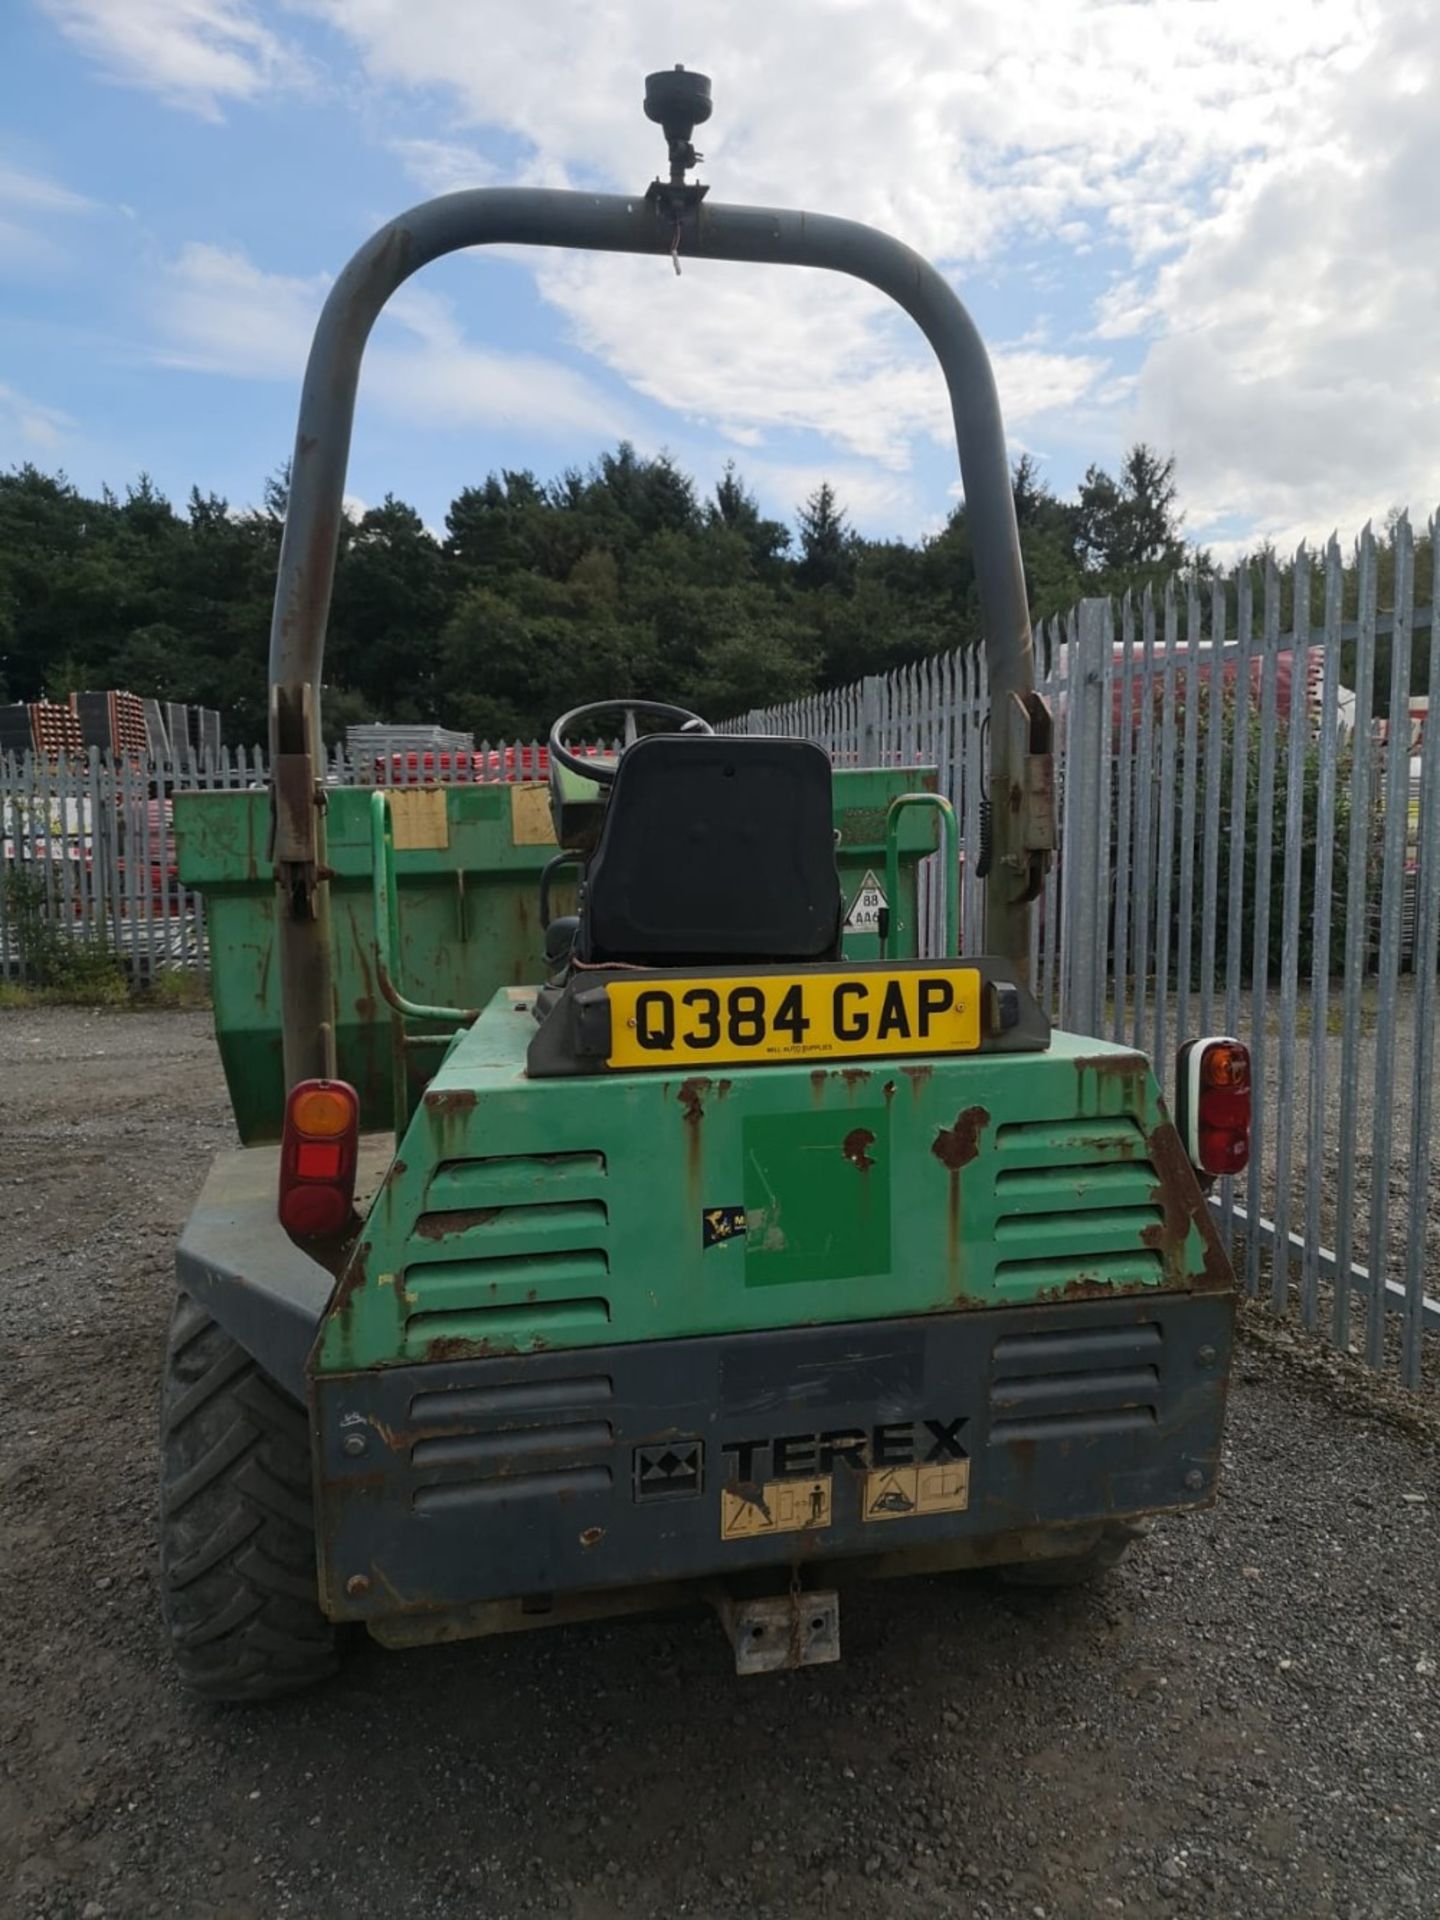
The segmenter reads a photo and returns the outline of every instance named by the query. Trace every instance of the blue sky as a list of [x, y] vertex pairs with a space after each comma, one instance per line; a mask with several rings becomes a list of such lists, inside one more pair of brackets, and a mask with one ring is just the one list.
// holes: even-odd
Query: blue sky
[[[1224, 550], [1265, 534], [1283, 542], [1440, 497], [1440, 388], [1431, 369], [1440, 308], [1440, 146], [1435, 37], [1424, 5], [1400, 0], [1129, 0], [970, 4], [968, 0], [699, 0], [682, 11], [648, 0], [7, 0], [0, 36], [0, 462], [63, 467], [81, 487], [122, 486], [144, 468], [177, 500], [193, 481], [245, 505], [289, 450], [307, 336], [329, 280], [373, 227], [432, 190], [509, 181], [640, 189], [661, 162], [660, 140], [638, 107], [645, 69], [679, 58], [714, 75], [716, 114], [700, 139], [715, 197], [820, 207], [886, 225], [943, 265], [992, 344], [1013, 447], [1030, 448], [1059, 492], [1142, 436], [1175, 453], [1192, 532]], [[501, 464], [552, 474], [627, 436], [711, 482], [729, 457], [783, 516], [825, 475], [865, 531], [914, 537], [939, 523], [958, 492], [943, 395], [918, 335], [867, 291], [806, 274], [692, 262], [677, 282], [666, 262], [518, 255], [444, 261], [406, 288], [373, 338], [349, 474], [356, 502], [399, 493], [437, 527], [455, 490]]]

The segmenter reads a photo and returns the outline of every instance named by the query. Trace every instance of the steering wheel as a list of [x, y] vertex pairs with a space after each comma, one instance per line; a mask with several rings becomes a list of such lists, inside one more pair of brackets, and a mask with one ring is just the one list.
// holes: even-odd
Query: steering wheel
[[592, 725], [597, 715], [623, 713], [623, 747], [629, 747], [639, 736], [639, 720], [670, 722], [669, 730], [710, 735], [714, 730], [706, 720], [690, 711], [668, 703], [625, 699], [615, 699], [587, 703], [561, 716], [551, 727], [548, 745], [552, 759], [571, 772], [607, 787], [615, 782], [618, 760], [610, 757], [590, 757], [578, 755], [565, 745], [566, 738], [573, 735], [581, 725]]

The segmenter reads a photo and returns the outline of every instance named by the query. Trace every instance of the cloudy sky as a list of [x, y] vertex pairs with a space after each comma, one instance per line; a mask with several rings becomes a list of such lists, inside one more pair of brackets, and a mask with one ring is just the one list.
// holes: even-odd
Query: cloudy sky
[[[1433, 0], [688, 0], [31, 0], [2, 0], [0, 16], [0, 465], [31, 459], [90, 488], [147, 470], [176, 497], [194, 481], [245, 504], [288, 451], [308, 334], [330, 279], [373, 227], [428, 193], [499, 181], [639, 190], [662, 162], [660, 137], [639, 111], [644, 72], [679, 60], [713, 75], [716, 104], [700, 171], [716, 198], [815, 207], [885, 226], [937, 260], [978, 319], [995, 359], [1012, 447], [1030, 449], [1060, 493], [1140, 436], [1176, 454], [1190, 533], [1219, 547], [1345, 531], [1399, 503], [1428, 515], [1440, 495], [1440, 45]], [[912, 537], [938, 524], [958, 491], [941, 387], [917, 334], [867, 290], [814, 274], [692, 261], [678, 280], [666, 261], [520, 253], [452, 259], [429, 269], [394, 301], [369, 350], [349, 479], [358, 501], [398, 492], [438, 525], [457, 487], [502, 464], [552, 474], [625, 436], [711, 481], [729, 456], [779, 513], [828, 475], [864, 530]]]

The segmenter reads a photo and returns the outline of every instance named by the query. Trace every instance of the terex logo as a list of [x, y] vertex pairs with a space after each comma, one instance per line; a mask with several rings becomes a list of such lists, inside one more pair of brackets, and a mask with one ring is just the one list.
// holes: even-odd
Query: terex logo
[[869, 1429], [851, 1428], [721, 1443], [721, 1452], [734, 1460], [734, 1478], [741, 1482], [757, 1482], [772, 1478], [805, 1477], [831, 1472], [838, 1461], [856, 1471], [963, 1460], [969, 1456], [960, 1436], [968, 1423], [966, 1416], [949, 1420], [931, 1419], [877, 1425]]

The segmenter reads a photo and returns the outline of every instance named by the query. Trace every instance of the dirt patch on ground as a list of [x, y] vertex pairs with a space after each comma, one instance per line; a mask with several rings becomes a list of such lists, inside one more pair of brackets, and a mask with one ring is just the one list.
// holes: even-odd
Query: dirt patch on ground
[[703, 1616], [638, 1621], [392, 1656], [362, 1641], [338, 1682], [269, 1710], [210, 1712], [189, 1703], [170, 1675], [155, 1594], [154, 1427], [174, 1239], [213, 1151], [234, 1137], [206, 1015], [49, 1012], [0, 1014], [0, 1557], [8, 1605], [0, 1653], [0, 1909], [22, 1916], [506, 1916], [958, 1916], [1026, 1920], [1165, 1913], [1382, 1920], [1434, 1915], [1440, 1883], [1440, 1484], [1431, 1427], [1396, 1423], [1385, 1397], [1247, 1345], [1241, 1351], [1222, 1500], [1212, 1513], [1162, 1527], [1101, 1590], [1046, 1596], [959, 1577], [846, 1592], [841, 1666], [773, 1679], [736, 1680], [719, 1627]]

